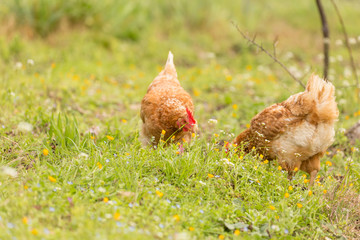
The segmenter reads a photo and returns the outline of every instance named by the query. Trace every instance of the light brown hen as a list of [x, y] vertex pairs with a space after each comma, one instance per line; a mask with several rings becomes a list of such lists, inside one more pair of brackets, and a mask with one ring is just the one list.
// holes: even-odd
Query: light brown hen
[[166, 143], [184, 141], [189, 142], [191, 141], [192, 133], [196, 133], [197, 127], [196, 121], [194, 118], [194, 106], [191, 97], [181, 86], [177, 78], [177, 73], [173, 61], [173, 55], [170, 51], [168, 57], [165, 67], [153, 81], [148, 88], [147, 92], [141, 103], [141, 110], [140, 115], [143, 123], [141, 133], [141, 140], [144, 145], [152, 144], [157, 145], [161, 137]]
[[243, 147], [245, 152], [250, 152], [254, 147], [258, 153], [263, 154], [266, 159], [270, 160], [277, 159], [281, 167], [288, 171], [289, 180], [298, 169], [302, 170], [310, 174], [310, 184], [313, 184], [316, 176], [320, 168], [320, 159], [324, 154], [326, 150], [333, 142], [335, 133], [334, 128], [334, 124], [337, 119], [339, 114], [334, 94], [335, 88], [331, 83], [326, 81], [315, 75], [312, 75], [307, 84], [306, 91], [290, 96], [286, 101], [270, 106], [255, 116], [251, 121], [250, 127], [238, 135], [233, 142], [233, 143]]

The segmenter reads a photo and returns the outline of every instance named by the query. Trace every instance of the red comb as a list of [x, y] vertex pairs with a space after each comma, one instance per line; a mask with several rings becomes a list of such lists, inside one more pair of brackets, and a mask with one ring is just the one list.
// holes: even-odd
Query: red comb
[[193, 115], [190, 110], [186, 108], [187, 113], [188, 117], [189, 124], [192, 125], [196, 124], [196, 120], [195, 120]]

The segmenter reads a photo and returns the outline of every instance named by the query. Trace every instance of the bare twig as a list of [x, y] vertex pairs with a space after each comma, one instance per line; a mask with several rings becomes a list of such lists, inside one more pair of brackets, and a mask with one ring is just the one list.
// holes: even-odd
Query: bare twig
[[242, 37], [246, 39], [246, 40], [254, 45], [269, 56], [271, 58], [283, 68], [292, 78], [304, 88], [305, 88], [305, 85], [290, 72], [288, 68], [273, 55], [267, 51], [267, 50], [257, 43], [256, 43], [254, 39], [252, 39], [241, 31], [237, 24], [236, 25], [233, 21], [232, 23], [240, 34], [242, 35]]
[[324, 65], [324, 71], [323, 76], [327, 82], [328, 71], [329, 67], [329, 44], [330, 46], [329, 30], [328, 25], [326, 17], [324, 10], [322, 6], [321, 0], [316, 0], [317, 7], [321, 18], [322, 28], [323, 37]]
[[344, 22], [339, 10], [334, 0], [331, 0], [337, 15], [341, 24], [341, 25], [345, 40], [345, 44], [347, 48], [349, 54], [352, 71], [356, 81], [357, 95], [357, 99], [359, 100], [360, 87], [359, 80], [356, 69], [356, 67], [353, 56], [352, 51], [352, 50], [349, 43], [348, 36]]

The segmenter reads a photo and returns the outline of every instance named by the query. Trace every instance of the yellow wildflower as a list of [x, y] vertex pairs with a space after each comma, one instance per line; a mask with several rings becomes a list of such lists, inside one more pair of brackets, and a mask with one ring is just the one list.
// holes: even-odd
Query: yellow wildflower
[[260, 153], [260, 157], [262, 160], [264, 156], [261, 154]]
[[239, 157], [241, 161], [243, 158], [243, 156], [242, 156]]
[[345, 116], [345, 120], [349, 120], [350, 117], [347, 115]]
[[252, 71], [252, 66], [251, 65], [247, 65], [246, 68], [246, 70], [250, 71], [251, 69]]
[[250, 124], [246, 124], [246, 128], [250, 128]]
[[240, 230], [236, 229], [234, 232], [235, 237], [236, 236], [240, 235]]
[[326, 188], [324, 191], [323, 189], [323, 193], [326, 194], [327, 192]]
[[180, 221], [180, 218], [178, 214], [175, 214], [173, 217], [174, 220], [178, 222]]
[[23, 217], [22, 220], [23, 224], [26, 224], [24, 225], [28, 224], [28, 218], [27, 217]]
[[161, 198], [164, 194], [161, 192], [157, 190], [156, 191], [157, 196]]
[[214, 175], [209, 173], [208, 176], [208, 178], [213, 178], [214, 176]]
[[102, 169], [103, 166], [102, 165], [100, 162], [97, 162], [97, 165], [99, 169]]
[[53, 64], [52, 62], [51, 67], [53, 70], [56, 66], [56, 64], [54, 63]]
[[279, 219], [279, 216], [277, 215], [274, 217], [277, 219]]
[[26, 185], [24, 185], [24, 189], [27, 190], [28, 188], [28, 186]]
[[48, 176], [48, 178], [50, 181], [55, 183], [57, 181], [54, 177], [50, 176]]
[[264, 163], [265, 164], [266, 164], [270, 161], [266, 160], [262, 162]]
[[235, 111], [238, 107], [237, 104], [233, 104], [232, 107]]
[[308, 179], [304, 179], [304, 183], [306, 184], [310, 182], [310, 180]]
[[114, 137], [107, 135], [106, 138], [110, 141], [114, 140]]
[[328, 166], [332, 166], [332, 162], [328, 161], [326, 161], [326, 165]]
[[219, 239], [223, 240], [224, 238], [225, 240], [225, 236], [223, 235], [219, 235], [218, 238]]
[[237, 114], [236, 113], [232, 113], [232, 117], [236, 118], [237, 116]]
[[31, 230], [31, 234], [35, 235], [39, 235], [37, 234], [39, 233], [37, 229], [35, 229], [35, 228]]
[[269, 208], [271, 210], [275, 210], [276, 208], [272, 205], [270, 205]]
[[95, 136], [90, 136], [92, 140], [95, 140]]
[[299, 170], [296, 166], [293, 171], [296, 172]]
[[127, 120], [126, 119], [122, 119], [123, 124], [124, 123], [127, 123]]
[[109, 200], [109, 198], [108, 197], [104, 197], [103, 200], [103, 202], [107, 203]]
[[278, 170], [281, 171], [282, 169], [282, 167], [280, 166], [278, 166]]
[[292, 191], [293, 189], [292, 185], [291, 187], [290, 185], [288, 188], [289, 191]]
[[308, 196], [310, 196], [314, 193], [310, 190], [309, 189]]
[[215, 133], [214, 135], [215, 137], [219, 137], [219, 135]]
[[161, 135], [165, 135], [166, 131], [164, 130], [162, 130]]
[[232, 76], [230, 75], [228, 75], [225, 77], [226, 81], [231, 81], [232, 80]]
[[303, 206], [301, 203], [297, 203], [297, 207], [300, 208], [304, 207]]
[[194, 133], [192, 133], [192, 137], [195, 138], [196, 136], [196, 134]]
[[200, 96], [200, 91], [196, 89], [193, 89], [193, 93], [196, 97], [199, 96]]
[[49, 154], [49, 150], [47, 149], [43, 149], [43, 151], [42, 151], [44, 156], [47, 156]]
[[289, 197], [289, 193], [287, 191], [284, 195], [285, 198], [288, 198]]
[[115, 212], [113, 216], [114, 220], [119, 220], [120, 218], [120, 213], [116, 212]]
[[189, 231], [194, 231], [196, 229], [193, 227], [189, 227]]

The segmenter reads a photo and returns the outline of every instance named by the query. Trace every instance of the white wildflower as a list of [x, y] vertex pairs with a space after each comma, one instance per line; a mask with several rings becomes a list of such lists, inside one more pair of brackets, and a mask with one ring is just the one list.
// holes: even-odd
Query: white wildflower
[[213, 125], [217, 124], [218, 121], [215, 119], [209, 119], [208, 122], [210, 124], [215, 124]]
[[203, 185], [206, 185], [206, 183], [200, 180], [199, 183]]
[[14, 178], [17, 177], [17, 173], [16, 169], [15, 169], [11, 167], [3, 166], [0, 170], [1, 170], [0, 172], [5, 175], [7, 175]]
[[349, 38], [348, 40], [349, 44], [353, 45], [357, 43], [356, 38]]
[[102, 187], [99, 187], [98, 190], [99, 192], [104, 193], [106, 192], [106, 189]]
[[32, 59], [28, 59], [27, 62], [28, 65], [34, 65], [34, 60]]
[[87, 159], [89, 155], [85, 153], [81, 152], [78, 156], [79, 158], [84, 157], [86, 159]]
[[230, 166], [234, 166], [234, 163], [230, 162], [229, 159], [225, 158], [221, 159], [221, 161], [225, 164], [229, 165]]
[[23, 66], [24, 65], [20, 62], [16, 62], [15, 65], [15, 69], [21, 69]]
[[343, 41], [339, 39], [335, 41], [335, 45], [338, 46], [342, 46], [343, 45]]
[[344, 134], [346, 131], [346, 129], [344, 128], [339, 128], [339, 132], [342, 134]]
[[21, 132], [30, 132], [34, 129], [33, 128], [32, 124], [25, 122], [20, 122], [17, 127], [17, 131], [18, 130]]

